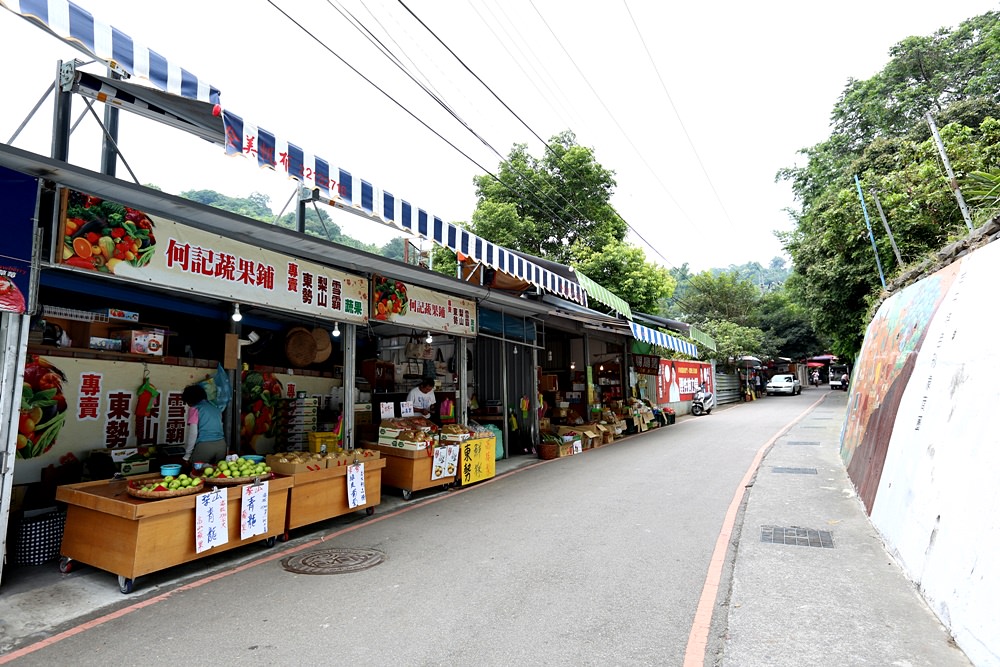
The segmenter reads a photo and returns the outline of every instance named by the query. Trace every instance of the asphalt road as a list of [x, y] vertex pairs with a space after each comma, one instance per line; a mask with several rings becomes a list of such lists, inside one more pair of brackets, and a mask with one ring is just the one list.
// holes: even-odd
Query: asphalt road
[[[577, 456], [523, 468], [486, 483], [426, 499], [278, 547], [259, 557], [129, 601], [94, 618], [16, 661], [25, 665], [189, 664], [418, 665], [682, 665], [714, 550], [729, 508], [742, 494], [747, 472], [765, 446], [814, 405], [822, 390], [807, 389], [798, 397], [769, 397], [749, 405], [732, 406]], [[332, 575], [294, 574], [283, 569], [281, 559], [294, 554], [342, 547], [380, 550], [387, 559], [364, 571]], [[724, 635], [725, 614], [715, 614], [712, 637]]]

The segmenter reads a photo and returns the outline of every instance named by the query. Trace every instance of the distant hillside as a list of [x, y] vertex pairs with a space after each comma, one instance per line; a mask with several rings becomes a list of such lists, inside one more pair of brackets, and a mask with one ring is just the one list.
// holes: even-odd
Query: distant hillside
[[[180, 193], [184, 198], [264, 222], [291, 229], [296, 228], [295, 211], [287, 212], [277, 218], [270, 206], [270, 197], [260, 193], [253, 193], [245, 198], [230, 197], [212, 190], [193, 190]], [[404, 256], [404, 240], [402, 236], [393, 239], [381, 247], [373, 244], [367, 244], [342, 233], [341, 229], [324, 210], [320, 209], [318, 215], [316, 210], [310, 207], [306, 212], [306, 233], [343, 245], [381, 256], [402, 261]]]

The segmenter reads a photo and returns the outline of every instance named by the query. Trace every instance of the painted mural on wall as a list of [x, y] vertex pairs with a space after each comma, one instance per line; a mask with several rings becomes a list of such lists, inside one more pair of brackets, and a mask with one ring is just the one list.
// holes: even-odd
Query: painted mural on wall
[[892, 435], [901, 399], [911, 377], [915, 363], [923, 345], [928, 327], [957, 276], [959, 264], [954, 264], [892, 296], [883, 304], [869, 325], [861, 353], [855, 365], [851, 382], [852, 391], [846, 418], [841, 456], [869, 514], [873, 505], [888, 444]]
[[854, 370], [842, 451], [852, 478], [887, 549], [974, 664], [998, 664], [1000, 637], [995, 631], [996, 601], [1000, 594], [1000, 521], [990, 509], [997, 505], [997, 471], [1000, 467], [1000, 432], [993, 418], [1000, 395], [1000, 358], [988, 346], [996, 332], [996, 287], [1000, 272], [1000, 243], [993, 242], [962, 257], [952, 265], [899, 292], [884, 303], [868, 330], [862, 353]]

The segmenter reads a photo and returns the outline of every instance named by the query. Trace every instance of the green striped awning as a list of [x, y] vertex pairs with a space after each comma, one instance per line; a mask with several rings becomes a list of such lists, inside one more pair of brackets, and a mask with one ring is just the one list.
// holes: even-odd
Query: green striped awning
[[594, 299], [607, 306], [621, 315], [631, 320], [633, 316], [629, 304], [622, 299], [586, 276], [577, 269], [575, 272], [579, 282], [589, 297]]

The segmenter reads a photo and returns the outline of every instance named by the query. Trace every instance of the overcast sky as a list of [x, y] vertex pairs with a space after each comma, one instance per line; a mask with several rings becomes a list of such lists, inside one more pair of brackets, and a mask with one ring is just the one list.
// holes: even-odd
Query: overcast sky
[[[78, 5], [221, 89], [223, 107], [448, 221], [469, 221], [475, 204], [473, 176], [497, 169], [516, 142], [540, 158], [544, 139], [569, 128], [617, 178], [612, 203], [634, 231], [629, 236], [654, 261], [669, 267], [687, 263], [695, 270], [770, 259], [783, 253], [773, 231], [792, 227], [784, 208], [795, 206], [787, 184], [773, 182], [778, 169], [804, 163], [797, 151], [827, 138], [830, 111], [850, 78], [868, 78], [885, 65], [890, 47], [909, 35], [925, 35], [996, 8], [998, 3], [984, 0], [805, 3], [799, 1], [696, 3], [637, 0], [601, 2], [561, 0], [405, 0], [424, 27], [400, 3], [389, 0], [178, 0], [162, 3], [80, 0]], [[293, 182], [186, 134], [123, 112], [120, 145], [138, 180], [174, 192], [210, 188], [231, 196], [266, 193], [276, 213], [296, 190]], [[0, 109], [0, 140], [7, 142], [54, 77], [57, 61], [83, 56], [10, 11], [0, 10], [0, 56], [4, 65], [5, 102]], [[429, 98], [344, 17], [351, 13], [437, 94], [485, 141], [475, 137]], [[99, 168], [99, 132], [89, 116], [72, 136], [71, 162]], [[51, 101], [46, 103], [13, 145], [45, 154], [50, 153]], [[334, 218], [347, 234], [381, 244], [399, 232], [345, 213]], [[314, 38], [277, 10], [275, 4], [301, 23]], [[462, 150], [455, 150], [413, 116]], [[75, 98], [74, 118], [86, 107]], [[130, 178], [121, 164], [118, 177]]]

